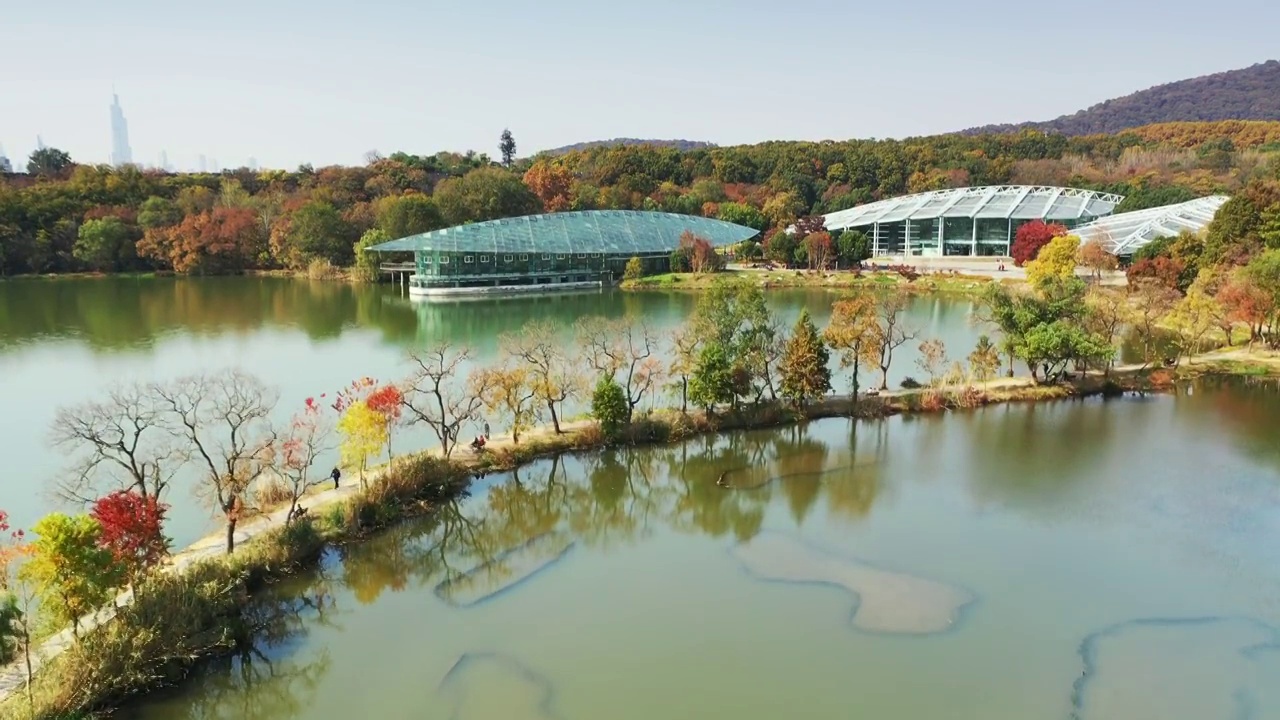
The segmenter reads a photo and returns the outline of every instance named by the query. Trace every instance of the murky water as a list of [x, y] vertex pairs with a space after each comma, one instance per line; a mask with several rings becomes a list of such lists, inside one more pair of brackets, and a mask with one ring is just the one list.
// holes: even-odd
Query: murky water
[[[834, 419], [794, 428], [693, 439], [685, 444], [560, 458], [480, 481], [473, 495], [432, 519], [406, 523], [365, 543], [332, 552], [320, 572], [279, 588], [280, 600], [295, 608], [252, 654], [215, 663], [178, 688], [152, 697], [123, 714], [141, 720], [208, 717], [331, 720], [342, 718], [596, 718], [739, 717], [1189, 720], [1280, 717], [1280, 390], [1275, 380], [1199, 385], [1172, 396], [993, 407], [971, 412], [860, 423]], [[727, 474], [744, 482], [732, 490], [716, 482]]]

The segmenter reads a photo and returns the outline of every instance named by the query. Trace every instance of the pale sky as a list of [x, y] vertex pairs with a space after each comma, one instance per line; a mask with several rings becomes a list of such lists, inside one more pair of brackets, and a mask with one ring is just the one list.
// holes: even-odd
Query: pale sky
[[38, 135], [81, 162], [107, 162], [110, 150], [109, 112], [113, 84], [120, 96], [136, 161], [154, 165], [163, 149], [179, 168], [193, 168], [200, 153], [232, 168], [256, 158], [263, 167], [362, 163], [366, 151], [427, 153], [472, 149], [495, 156], [498, 134], [510, 126], [521, 156], [559, 145], [621, 136], [702, 140], [727, 145], [775, 139], [840, 139], [935, 134], [988, 123], [1047, 119], [1152, 85], [1245, 66], [1279, 56], [1280, 1], [1224, 0], [1209, 4], [1175, 0], [1155, 5], [1145, 0], [1081, 0], [1071, 3], [930, 0], [873, 3], [832, 0], [650, 0], [625, 4], [580, 0], [526, 0], [301, 2], [230, 0], [201, 4], [170, 0], [0, 0], [0, 45], [6, 58], [0, 77], [0, 143], [10, 158], [26, 158]]

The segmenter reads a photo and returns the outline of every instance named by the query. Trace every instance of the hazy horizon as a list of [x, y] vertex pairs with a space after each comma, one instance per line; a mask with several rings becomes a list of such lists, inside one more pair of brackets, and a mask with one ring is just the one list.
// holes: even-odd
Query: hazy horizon
[[124, 0], [107, 6], [83, 0], [54, 0], [5, 10], [5, 46], [11, 57], [39, 58], [0, 78], [0, 144], [18, 165], [34, 150], [37, 136], [86, 163], [107, 163], [112, 148], [108, 110], [113, 91], [120, 95], [135, 163], [156, 165], [163, 150], [179, 169], [193, 168], [200, 154], [226, 168], [246, 165], [252, 157], [263, 167], [362, 163], [366, 151], [426, 153], [473, 150], [495, 156], [500, 130], [511, 128], [521, 156], [563, 145], [622, 137], [705, 141], [724, 146], [772, 140], [812, 140], [931, 135], [992, 123], [1049, 120], [1150, 86], [1261, 63], [1276, 53], [1268, 33], [1239, 33], [1240, 17], [1261, 28], [1280, 20], [1280, 6], [1258, 0], [1228, 0], [1188, 22], [1189, 12], [1151, 12], [1134, 1], [1035, 9], [1010, 3], [958, 4], [927, 0], [911, 5], [833, 7], [820, 0], [679, 3], [657, 0], [640, 9], [603, 7], [577, 0], [536, 7], [505, 0], [464, 4], [373, 1], [350, 7], [323, 0], [298, 13], [279, 0], [230, 0], [213, 10], [182, 8], [150, 0]]

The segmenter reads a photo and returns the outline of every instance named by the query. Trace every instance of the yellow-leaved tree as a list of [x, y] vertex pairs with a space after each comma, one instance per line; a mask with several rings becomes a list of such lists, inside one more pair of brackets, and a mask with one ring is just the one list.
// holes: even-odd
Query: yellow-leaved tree
[[473, 379], [473, 387], [482, 394], [482, 400], [487, 409], [509, 420], [513, 443], [518, 444], [521, 432], [531, 427], [538, 414], [533, 404], [538, 392], [532, 375], [525, 367], [515, 366], [494, 367], [481, 370]]
[[1028, 280], [1035, 288], [1042, 288], [1056, 280], [1067, 280], [1074, 276], [1077, 265], [1077, 258], [1080, 245], [1080, 237], [1073, 235], [1065, 235], [1054, 238], [1041, 249], [1035, 260], [1028, 262], [1025, 267]]
[[348, 467], [357, 467], [362, 487], [367, 487], [365, 475], [369, 458], [376, 456], [381, 453], [388, 441], [388, 425], [383, 415], [372, 408], [364, 400], [352, 404], [346, 409], [338, 423], [338, 428], [343, 437], [340, 449], [342, 463]]

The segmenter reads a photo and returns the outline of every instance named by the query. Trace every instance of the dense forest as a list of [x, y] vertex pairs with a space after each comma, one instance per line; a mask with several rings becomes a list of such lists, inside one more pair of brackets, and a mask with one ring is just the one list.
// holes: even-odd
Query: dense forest
[[[1217, 192], [1235, 194], [1247, 187], [1272, 187], [1280, 177], [1280, 123], [1225, 122], [1160, 125], [1118, 134], [1080, 137], [1026, 131], [1010, 134], [832, 142], [769, 142], [748, 146], [681, 149], [643, 145], [604, 146], [516, 160], [514, 138], [503, 142], [501, 163], [477, 153], [373, 156], [363, 166], [183, 174], [76, 164], [66, 153], [50, 147], [31, 155], [28, 174], [0, 174], [0, 273], [6, 275], [92, 271], [171, 271], [198, 274], [230, 273], [248, 269], [304, 269], [318, 265], [349, 266], [366, 255], [357, 248], [388, 239], [453, 225], [538, 212], [592, 209], [651, 209], [715, 217], [770, 232], [797, 219], [904, 193], [982, 184], [1068, 185], [1125, 194], [1120, 211], [1150, 207]], [[1270, 192], [1252, 192], [1251, 197], [1270, 198]]]
[[967, 130], [965, 134], [987, 134], [1031, 129], [1075, 136], [1117, 132], [1154, 123], [1236, 120], [1280, 120], [1280, 61], [1272, 60], [1249, 67], [1165, 84], [1103, 102], [1083, 110], [1048, 121], [986, 126]]

